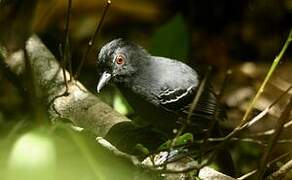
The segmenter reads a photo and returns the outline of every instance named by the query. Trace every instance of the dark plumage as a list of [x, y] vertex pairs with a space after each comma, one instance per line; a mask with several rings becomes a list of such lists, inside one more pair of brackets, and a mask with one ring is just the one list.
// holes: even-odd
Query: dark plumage
[[[98, 93], [104, 85], [111, 80], [116, 84], [128, 101], [145, 122], [157, 128], [166, 132], [171, 132], [173, 128], [177, 128], [179, 123], [179, 119], [186, 117], [188, 113], [190, 105], [194, 98], [201, 78], [197, 72], [187, 65], [179, 61], [162, 57], [152, 56], [141, 47], [131, 42], [126, 41], [122, 39], [115, 39], [102, 47], [98, 57], [98, 66], [103, 73], [97, 86]], [[209, 124], [211, 120], [214, 120], [214, 115], [217, 109], [222, 112], [214, 94], [211, 89], [211, 85], [207, 84], [194, 112], [192, 118], [192, 128], [199, 132]]]

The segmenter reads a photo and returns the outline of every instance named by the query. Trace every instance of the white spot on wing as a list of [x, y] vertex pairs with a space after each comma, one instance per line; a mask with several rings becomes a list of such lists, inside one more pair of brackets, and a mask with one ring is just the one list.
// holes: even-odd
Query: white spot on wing
[[[182, 94], [178, 96], [174, 99], [169, 100], [165, 100], [162, 102], [160, 103], [162, 104], [166, 104], [170, 103], [175, 102], [187, 95], [192, 89], [194, 87], [192, 86], [190, 87]], [[169, 92], [165, 91], [168, 93], [164, 94], [162, 95], [168, 95], [176, 91], [177, 91], [177, 89], [173, 89], [175, 90]]]

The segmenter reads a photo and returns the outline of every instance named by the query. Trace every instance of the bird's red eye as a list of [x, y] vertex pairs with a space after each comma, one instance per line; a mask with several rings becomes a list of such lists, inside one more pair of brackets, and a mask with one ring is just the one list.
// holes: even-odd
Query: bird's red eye
[[118, 55], [117, 55], [116, 59], [116, 63], [120, 65], [124, 64], [125, 60], [124, 56], [120, 54]]

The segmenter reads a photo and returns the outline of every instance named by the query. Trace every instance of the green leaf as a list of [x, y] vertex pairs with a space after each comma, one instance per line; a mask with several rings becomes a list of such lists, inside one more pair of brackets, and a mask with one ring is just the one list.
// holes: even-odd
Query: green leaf
[[146, 156], [150, 154], [150, 151], [147, 149], [149, 148], [147, 148], [143, 145], [139, 143], [140, 144], [135, 144], [137, 145], [133, 148], [140, 152], [144, 155]]
[[[186, 133], [176, 138], [175, 143], [174, 141], [174, 146], [180, 146], [185, 145], [194, 141], [192, 140], [194, 139], [192, 134], [190, 133]], [[166, 150], [170, 148], [172, 141], [173, 140], [168, 140], [159, 147], [159, 150]]]
[[124, 115], [126, 115], [132, 112], [133, 111], [129, 104], [128, 105], [127, 101], [122, 95], [119, 91], [116, 91], [114, 95], [113, 102], [113, 108], [118, 112]]
[[154, 34], [151, 40], [150, 48], [150, 52], [152, 55], [163, 56], [184, 61], [187, 57], [189, 48], [189, 35], [187, 31], [187, 28], [183, 19], [181, 15], [176, 15], [176, 16], [172, 18], [169, 22], [160, 27]]

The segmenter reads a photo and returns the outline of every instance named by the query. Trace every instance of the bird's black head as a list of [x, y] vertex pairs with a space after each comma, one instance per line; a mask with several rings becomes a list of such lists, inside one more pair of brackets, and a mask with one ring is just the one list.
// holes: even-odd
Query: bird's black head
[[103, 46], [99, 53], [98, 58], [98, 67], [100, 72], [102, 73], [97, 86], [98, 93], [109, 81], [111, 78], [115, 82], [120, 83], [124, 83], [129, 81], [130, 77], [134, 75], [139, 69], [141, 63], [144, 63], [144, 59], [148, 57], [149, 55], [143, 48], [131, 42], [121, 39], [115, 39]]

